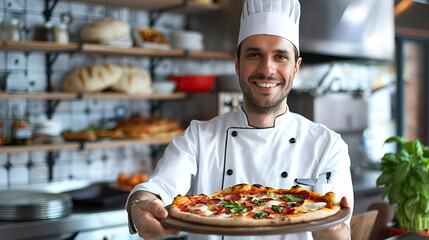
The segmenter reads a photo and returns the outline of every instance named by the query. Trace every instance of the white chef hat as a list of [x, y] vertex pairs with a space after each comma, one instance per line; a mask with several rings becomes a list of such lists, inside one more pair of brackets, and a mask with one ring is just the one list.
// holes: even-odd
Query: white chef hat
[[258, 34], [264, 34], [280, 36], [292, 42], [299, 52], [299, 30], [300, 8], [300, 3], [296, 0], [246, 0], [243, 6], [243, 11], [242, 11], [239, 36], [237, 47], [245, 39], [250, 36]]

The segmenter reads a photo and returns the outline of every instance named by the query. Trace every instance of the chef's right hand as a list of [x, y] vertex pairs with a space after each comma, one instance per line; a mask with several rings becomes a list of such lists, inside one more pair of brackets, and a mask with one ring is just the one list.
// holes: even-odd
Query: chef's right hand
[[166, 228], [160, 224], [159, 219], [165, 219], [168, 215], [168, 213], [159, 197], [151, 193], [144, 191], [138, 191], [133, 194], [129, 200], [129, 204], [136, 200], [139, 200], [139, 202], [134, 204], [131, 208], [131, 216], [139, 236], [147, 240], [155, 238], [162, 238], [169, 235], [179, 235], [180, 232], [176, 230]]

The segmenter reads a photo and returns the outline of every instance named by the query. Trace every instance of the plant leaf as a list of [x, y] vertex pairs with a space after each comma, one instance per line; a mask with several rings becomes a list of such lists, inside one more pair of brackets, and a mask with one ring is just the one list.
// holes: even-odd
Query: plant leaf
[[382, 199], [380, 200], [384, 201], [386, 197], [389, 193], [391, 189], [391, 186], [388, 186], [384, 192], [382, 196]]
[[429, 213], [429, 199], [424, 197], [423, 197], [421, 198], [420, 199], [420, 207], [425, 213]]
[[417, 183], [417, 177], [415, 175], [411, 175], [408, 179], [408, 186], [411, 187], [415, 187], [415, 186]]
[[403, 143], [403, 149], [406, 149], [408, 153], [409, 153], [414, 156], [423, 156], [423, 147], [421, 143], [418, 139], [415, 139], [415, 140], [408, 142]]
[[389, 137], [391, 138], [386, 139], [384, 143], [387, 144], [385, 143], [397, 142], [402, 143], [406, 141], [403, 137], [393, 136], [394, 137]]
[[428, 178], [428, 174], [424, 166], [422, 165], [417, 165], [416, 167], [415, 165], [414, 171], [419, 177], [421, 182], [426, 183]]
[[408, 198], [410, 198], [415, 197], [416, 193], [417, 192], [413, 189], [409, 187], [404, 187], [401, 192]]
[[390, 188], [390, 190], [388, 194], [389, 202], [392, 205], [396, 203], [400, 200], [400, 196], [401, 188], [397, 186], [392, 186], [392, 188]]
[[409, 198], [405, 203], [403, 207], [404, 207], [404, 211], [408, 219], [410, 219], [414, 218], [416, 212], [418, 208], [417, 209], [418, 205], [416, 203], [415, 205], [416, 199], [418, 203], [419, 199], [416, 198]]
[[419, 191], [422, 196], [429, 199], [429, 184], [426, 184], [420, 183], [416, 185], [416, 189]]
[[403, 182], [406, 178], [408, 175], [410, 168], [410, 167], [409, 163], [405, 162], [401, 162], [395, 170], [394, 181], [394, 183], [398, 184]]
[[425, 146], [423, 150], [424, 151], [423, 155], [425, 158], [429, 158], [429, 146]]
[[392, 183], [393, 172], [384, 171], [378, 178], [376, 182], [377, 187], [378, 186], [382, 185], [386, 185], [386, 186]]
[[399, 160], [403, 162], [411, 162], [410, 160], [412, 159], [410, 154], [406, 149], [402, 148], [402, 150], [401, 148], [397, 154], [398, 161]]
[[383, 162], [386, 163], [397, 163], [398, 159], [397, 161], [397, 157], [396, 154], [392, 153], [386, 153], [382, 158]]

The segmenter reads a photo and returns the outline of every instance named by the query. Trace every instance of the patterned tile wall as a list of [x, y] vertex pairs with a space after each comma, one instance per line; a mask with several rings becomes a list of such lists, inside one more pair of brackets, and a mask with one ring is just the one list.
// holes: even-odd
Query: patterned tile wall
[[[152, 150], [157, 148], [142, 145], [112, 148], [90, 149], [79, 151], [62, 151], [58, 153], [51, 174], [46, 160], [47, 152], [0, 154], [0, 187], [13, 186], [52, 181], [63, 181], [72, 179], [109, 180], [115, 179], [118, 173], [122, 172], [130, 174], [136, 171], [147, 172], [152, 171]], [[150, 101], [138, 100], [68, 100], [60, 102], [52, 119], [61, 123], [63, 130], [69, 129], [80, 130], [92, 125], [99, 126], [102, 122], [115, 117], [114, 111], [116, 107], [124, 107], [128, 115], [136, 113], [145, 116], [150, 114]], [[73, 20], [69, 27], [70, 38], [71, 42], [78, 42], [79, 29], [96, 19], [107, 16], [121, 19], [125, 21], [132, 27], [149, 25], [147, 11], [133, 9], [112, 7], [75, 2], [63, 1], [58, 1], [53, 13], [51, 21], [54, 25], [60, 22], [61, 13], [71, 13]], [[0, 91], [4, 89], [5, 78], [12, 74], [17, 74], [26, 79], [25, 85], [29, 92], [44, 92], [46, 88], [46, 77], [45, 53], [37, 52], [26, 53], [19, 51], [0, 51]], [[118, 57], [61, 53], [54, 63], [51, 77], [54, 91], [60, 91], [63, 78], [71, 69], [93, 63], [116, 63], [141, 67], [148, 70], [150, 59], [142, 57]], [[32, 40], [34, 27], [45, 22], [43, 14], [45, 0], [0, 0], [0, 20], [15, 18], [19, 19], [19, 26], [21, 30], [21, 40]], [[229, 60], [206, 60], [162, 59], [155, 69], [155, 80], [159, 80], [171, 74], [234, 74], [234, 63]], [[25, 112], [31, 122], [42, 121], [46, 120], [46, 100], [5, 99], [0, 101], [0, 120], [4, 123], [3, 134], [9, 137], [11, 120], [15, 112]], [[166, 32], [173, 30], [184, 29], [185, 19], [183, 15], [166, 14], [162, 14], [155, 27]]]

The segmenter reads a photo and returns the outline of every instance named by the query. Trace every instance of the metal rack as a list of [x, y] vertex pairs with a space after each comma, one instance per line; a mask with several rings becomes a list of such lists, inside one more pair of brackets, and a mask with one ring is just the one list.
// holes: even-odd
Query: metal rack
[[[58, 104], [63, 100], [84, 99], [92, 98], [95, 99], [136, 99], [161, 100], [182, 99], [187, 97], [185, 93], [141, 95], [130, 95], [115, 93], [87, 94], [77, 93], [79, 94], [53, 92], [52, 81], [51, 77], [53, 65], [61, 53], [84, 54], [119, 55], [137, 57], [149, 57], [151, 60], [150, 70], [153, 77], [153, 72], [157, 62], [160, 58], [171, 57], [200, 58], [209, 58], [228, 59], [232, 58], [232, 53], [222, 52], [209, 52], [189, 51], [178, 49], [166, 50], [162, 50], [139, 48], [131, 48], [127, 49], [118, 47], [86, 43], [71, 43], [63, 45], [47, 42], [14, 42], [2, 41], [0, 44], [0, 50], [15, 50], [27, 52], [33, 52], [37, 51], [45, 53], [46, 76], [46, 92], [37, 94], [16, 94], [0, 93], [0, 99], [18, 98], [31, 99], [45, 99], [47, 104], [46, 113], [48, 119], [52, 117]], [[168, 144], [172, 139], [151, 139], [147, 140], [137, 139], [124, 139], [99, 142], [76, 142], [61, 144], [51, 144], [24, 146], [1, 146], [0, 153], [6, 153], [8, 159], [3, 167], [7, 172], [9, 176], [12, 165], [10, 159], [10, 153], [42, 151], [46, 151], [46, 165], [48, 168], [48, 180], [53, 181], [53, 168], [61, 150], [78, 150], [107, 147], [118, 147], [136, 144], [153, 145]], [[149, 11], [150, 25], [154, 26], [162, 13], [169, 12], [174, 12], [187, 14], [198, 13], [198, 11], [211, 11], [219, 9], [216, 5], [197, 4], [193, 2], [174, 0], [119, 1], [113, 0], [76, 0], [76, 2], [83, 2], [93, 4], [98, 4], [145, 9]], [[53, 12], [59, 0], [45, 0], [43, 14], [46, 21], [50, 20]], [[26, 162], [29, 169], [33, 166], [31, 159]]]

